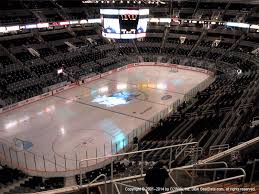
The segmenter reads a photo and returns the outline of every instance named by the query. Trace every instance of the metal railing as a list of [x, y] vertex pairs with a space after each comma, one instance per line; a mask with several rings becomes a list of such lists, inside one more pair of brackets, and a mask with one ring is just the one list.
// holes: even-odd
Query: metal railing
[[87, 193], [89, 194], [89, 189], [93, 183], [94, 183], [102, 177], [104, 177], [104, 181], [105, 193], [107, 193], [107, 186], [106, 182], [107, 180], [107, 176], [105, 174], [101, 174], [98, 176], [88, 184], [87, 185]]
[[[167, 169], [169, 178], [173, 183], [176, 187], [179, 187], [175, 180], [174, 179], [171, 175], [170, 172], [171, 172], [169, 167], [169, 169], [165, 168]], [[180, 192], [181, 194], [183, 193], [181, 192]]]
[[[207, 172], [213, 172], [213, 177], [212, 181], [206, 183], [198, 184], [193, 186], [194, 180], [193, 174], [191, 177], [192, 177], [191, 182], [191, 186], [187, 187], [183, 187], [175, 188], [173, 189], [175, 190], [162, 193], [162, 194], [166, 194], [177, 193], [183, 191], [190, 191], [195, 188], [199, 188], [203, 187], [220, 183], [227, 182], [233, 180], [240, 180], [238, 179], [242, 178], [242, 184], [244, 185], [246, 174], [246, 172], [241, 168], [224, 168], [206, 169], [201, 169], [200, 169], [193, 168], [188, 170], [191, 170], [193, 172], [202, 172], [200, 171]], [[226, 178], [226, 175], [228, 171], [240, 171], [241, 173], [242, 174], [231, 177]], [[222, 170], [224, 173], [224, 178], [219, 180], [216, 180], [216, 178], [217, 172], [221, 172]], [[186, 171], [186, 168], [178, 168], [176, 169], [172, 169], [170, 173], [174, 172], [175, 171]]]
[[194, 146], [198, 147], [198, 142], [189, 142], [187, 143], [179, 144], [168, 146], [150, 149], [138, 151], [129, 152], [125, 153], [116, 154], [104, 156], [101, 157], [91, 158], [80, 160], [79, 164], [80, 176], [80, 186], [82, 186], [82, 175], [83, 163], [87, 163], [90, 161], [95, 161], [100, 159], [101, 160], [105, 162], [103, 165], [103, 166], [106, 164], [110, 164], [111, 166], [111, 180], [113, 180], [114, 172], [114, 166], [113, 162], [118, 158], [122, 158], [126, 156], [132, 156], [130, 155], [140, 154], [141, 156], [141, 163], [140, 171], [142, 176], [144, 173], [144, 154], [148, 152], [151, 152], [161, 150], [167, 150], [170, 152], [169, 159], [169, 166], [171, 166], [172, 160], [173, 148], [176, 148], [186, 146]]
[[198, 161], [198, 163], [205, 163], [215, 161], [227, 156], [236, 151], [238, 151], [250, 146], [259, 142], [259, 137], [255, 137], [257, 138], [254, 138], [246, 142], [244, 142], [240, 144], [225, 151], [221, 152], [217, 154], [207, 158], [203, 160]]
[[220, 145], [215, 145], [210, 147], [209, 152], [209, 156], [215, 155], [216, 152], [216, 154], [229, 149], [229, 144], [222, 144]]
[[251, 174], [250, 181], [249, 180], [250, 184], [254, 181], [253, 180], [255, 173], [255, 168], [257, 163], [259, 163], [259, 159], [255, 159], [253, 162], [253, 165]]
[[[86, 188], [92, 186], [90, 187], [104, 186], [105, 184], [109, 185], [108, 184], [112, 185], [115, 182], [126, 183], [131, 182], [135, 180], [141, 181], [144, 180], [145, 174], [141, 175], [135, 175], [133, 176], [120, 178], [112, 180], [103, 181], [99, 182], [91, 183], [91, 185], [88, 184], [77, 187], [74, 186], [53, 190], [41, 192], [39, 193], [44, 194], [52, 194], [65, 193], [78, 191], [86, 189]], [[192, 165], [179, 167], [168, 170], [169, 177], [172, 182], [174, 185], [174, 186], [178, 187], [177, 183], [176, 182], [171, 175], [171, 172], [178, 169], [184, 169], [182, 170], [190, 169], [194, 167], [200, 167], [200, 169], [203, 165], [206, 168], [210, 167], [212, 168], [215, 166], [223, 166], [224, 168], [228, 168], [228, 166], [226, 162], [211, 162], [213, 163], [199, 164], [194, 164]], [[198, 187], [196, 184], [195, 187]], [[215, 184], [215, 181], [214, 183], [211, 184]], [[116, 190], [116, 185], [115, 188]], [[109, 193], [104, 193], [107, 194]]]

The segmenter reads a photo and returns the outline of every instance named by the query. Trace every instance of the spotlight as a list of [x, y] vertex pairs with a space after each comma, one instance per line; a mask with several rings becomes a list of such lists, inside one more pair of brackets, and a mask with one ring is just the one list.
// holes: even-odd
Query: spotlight
[[138, 1], [138, 4], [141, 4], [141, 1]]
[[127, 2], [129, 5], [130, 1], [128, 0]]
[[121, 0], [120, 3], [123, 3], [123, 0]]

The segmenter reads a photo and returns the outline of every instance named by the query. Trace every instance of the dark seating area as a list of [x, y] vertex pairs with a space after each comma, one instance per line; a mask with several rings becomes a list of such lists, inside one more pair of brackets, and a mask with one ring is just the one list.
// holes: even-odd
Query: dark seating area
[[54, 48], [58, 49], [56, 50], [63, 53], [68, 52], [68, 48], [70, 47], [65, 44], [61, 44], [63, 45], [59, 45]]
[[24, 4], [27, 8], [32, 9], [41, 9], [48, 8], [46, 9], [55, 8], [55, 6], [50, 0], [47, 0], [43, 1], [24, 1]]
[[1, 44], [5, 47], [7, 48], [26, 45], [32, 44], [36, 44], [40, 43], [39, 40], [38, 40], [33, 37], [25, 37], [21, 38], [17, 37], [17, 38], [9, 40], [1, 41], [0, 40], [0, 44]]
[[47, 21], [51, 22], [54, 21], [62, 21], [64, 18], [59, 14], [54, 12], [52, 13], [44, 13], [44, 14], [47, 19]]
[[23, 70], [21, 70], [17, 71], [10, 72], [7, 74], [3, 74], [2, 76], [2, 80], [3, 78], [6, 82], [6, 83], [10, 84], [11, 83], [19, 82], [19, 81], [31, 78], [31, 76], [27, 71]]
[[7, 193], [7, 192], [4, 194], [18, 193], [32, 193], [44, 191], [56, 189], [65, 187], [64, 186], [64, 179], [63, 177], [59, 178], [49, 178], [45, 179], [41, 177], [30, 177], [23, 183], [13, 189], [12, 189]]
[[16, 169], [12, 169], [6, 166], [0, 166], [0, 189], [5, 187], [9, 185], [14, 183], [14, 182], [22, 179], [26, 177], [26, 175], [20, 171]]
[[55, 53], [54, 51], [49, 48], [44, 48], [36, 50], [39, 52], [40, 56], [44, 58], [45, 57], [52, 55], [56, 54]]
[[11, 59], [7, 56], [0, 56], [0, 66], [2, 66], [2, 68], [5, 68], [9, 65], [13, 63]]
[[75, 32], [78, 37], [83, 36], [95, 35], [97, 33], [93, 30], [87, 30], [81, 29], [83, 30], [79, 30], [75, 31]]
[[14, 54], [16, 58], [22, 62], [25, 62], [31, 60], [38, 58], [37, 57], [32, 55], [32, 54], [27, 51], [22, 51], [24, 52], [21, 52]]
[[68, 34], [70, 33], [65, 32], [64, 33], [50, 34], [42, 35], [42, 38], [46, 41], [52, 41], [64, 39], [72, 38], [72, 35]]
[[31, 14], [27, 13], [29, 14], [23, 15], [18, 16], [20, 17], [14, 16], [0, 15], [0, 24], [9, 24], [7, 23], [17, 24], [26, 23], [35, 22], [37, 21], [36, 17]]

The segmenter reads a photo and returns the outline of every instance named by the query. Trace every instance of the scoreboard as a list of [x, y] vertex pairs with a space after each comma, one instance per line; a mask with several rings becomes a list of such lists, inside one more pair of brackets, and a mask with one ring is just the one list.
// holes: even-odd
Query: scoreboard
[[101, 19], [103, 27], [102, 35], [107, 38], [120, 39], [132, 39], [141, 38], [146, 36], [147, 24], [149, 20], [149, 9], [100, 9]]

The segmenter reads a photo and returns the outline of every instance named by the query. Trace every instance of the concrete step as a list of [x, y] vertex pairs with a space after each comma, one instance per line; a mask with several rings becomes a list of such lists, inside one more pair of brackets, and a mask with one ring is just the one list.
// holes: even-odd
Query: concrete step
[[75, 176], [70, 176], [72, 177], [66, 177], [65, 180], [65, 184], [64, 182], [65, 187], [68, 187], [77, 185], [76, 181]]

